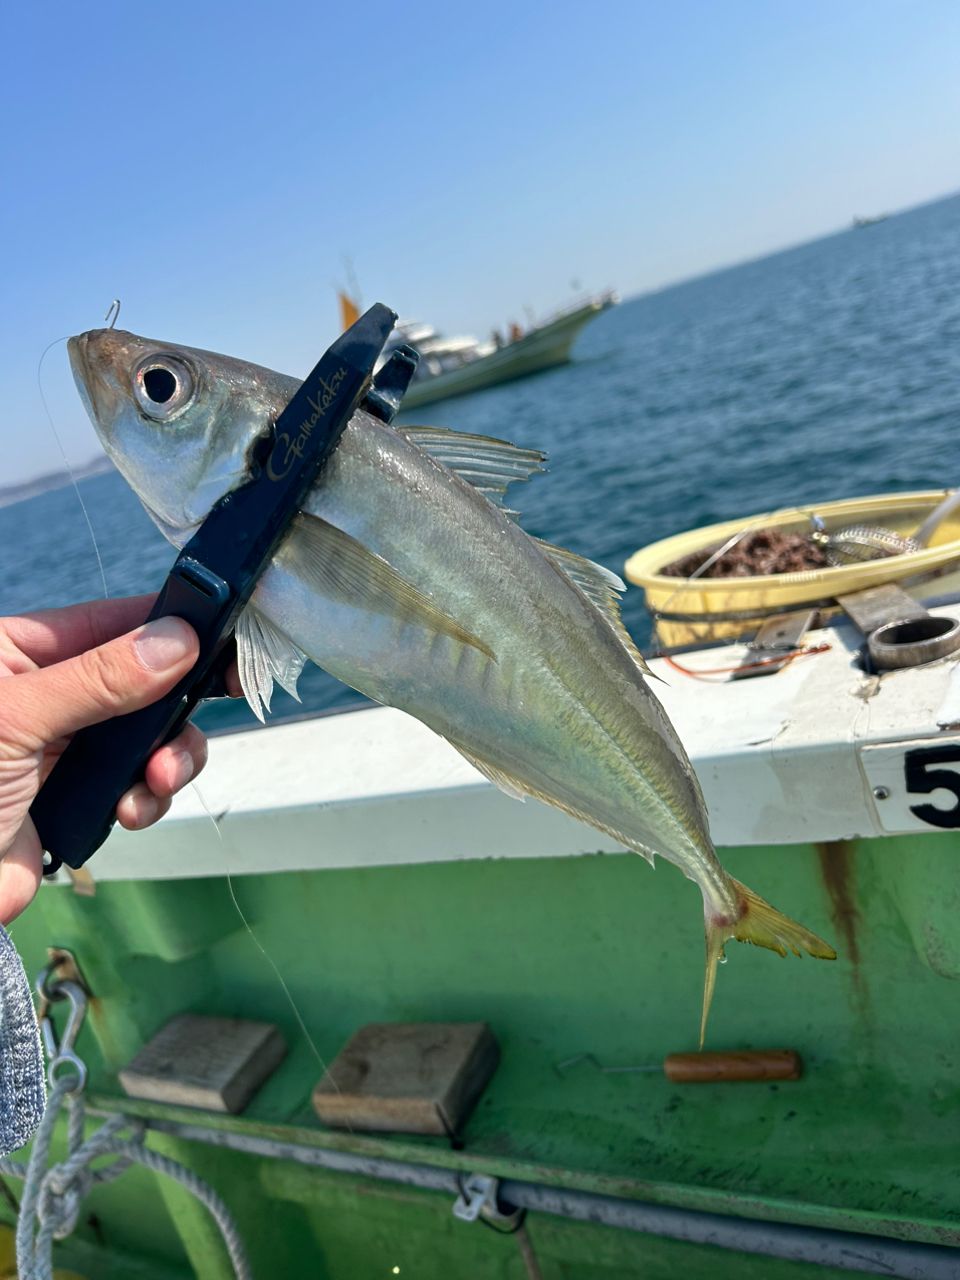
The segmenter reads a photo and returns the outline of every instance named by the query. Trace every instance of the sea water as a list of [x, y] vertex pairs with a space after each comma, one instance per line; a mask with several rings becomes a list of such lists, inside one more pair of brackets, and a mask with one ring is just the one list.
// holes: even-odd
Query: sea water
[[[959, 196], [625, 302], [592, 322], [578, 341], [571, 364], [527, 379], [416, 411], [415, 420], [546, 449], [549, 472], [509, 491], [526, 530], [621, 571], [628, 555], [652, 540], [696, 526], [787, 506], [889, 491], [960, 485], [960, 200]], [[75, 492], [68, 487], [0, 509], [0, 614], [63, 604], [102, 595], [99, 569]], [[111, 595], [156, 590], [175, 557], [118, 474], [81, 481]], [[345, 707], [363, 700], [311, 665], [301, 681], [303, 708], [279, 691], [273, 704], [280, 715]], [[642, 645], [650, 634], [641, 592], [631, 586], [623, 602], [625, 622]], [[244, 705], [214, 704], [201, 714], [207, 728], [255, 722]]]

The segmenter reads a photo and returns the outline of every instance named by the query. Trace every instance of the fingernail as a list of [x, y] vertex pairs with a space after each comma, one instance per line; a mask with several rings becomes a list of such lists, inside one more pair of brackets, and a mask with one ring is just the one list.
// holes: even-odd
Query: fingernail
[[136, 829], [141, 829], [152, 824], [158, 818], [160, 803], [153, 795], [144, 795], [137, 798], [134, 808], [134, 824]]
[[195, 652], [197, 644], [194, 631], [182, 620], [172, 617], [165, 617], [146, 624], [135, 641], [135, 646], [141, 663], [150, 670], [160, 672], [179, 664], [186, 657]]
[[149, 792], [144, 784], [139, 784], [122, 798], [117, 809], [117, 816], [123, 826], [129, 830], [136, 830], [151, 823], [156, 819], [159, 809], [159, 800]]
[[195, 763], [192, 754], [187, 750], [181, 750], [176, 753], [175, 759], [178, 788], [183, 786], [190, 781], [194, 774], [195, 768]]

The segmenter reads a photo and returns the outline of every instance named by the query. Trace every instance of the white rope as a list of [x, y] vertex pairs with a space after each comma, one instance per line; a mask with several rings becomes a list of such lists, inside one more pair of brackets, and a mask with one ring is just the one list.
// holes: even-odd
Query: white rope
[[[121, 1175], [134, 1161], [179, 1183], [207, 1208], [220, 1231], [237, 1280], [254, 1280], [236, 1224], [223, 1200], [204, 1180], [180, 1163], [144, 1147], [145, 1125], [120, 1113], [109, 1117], [93, 1135], [84, 1141], [85, 1107], [74, 1078], [63, 1078], [53, 1085], [28, 1163], [0, 1157], [0, 1173], [25, 1180], [17, 1225], [16, 1242], [19, 1280], [53, 1280], [52, 1243], [69, 1235], [75, 1228], [83, 1200], [93, 1183], [105, 1183]], [[48, 1168], [50, 1147], [57, 1119], [65, 1102], [68, 1108], [68, 1158]], [[93, 1161], [109, 1154], [119, 1158], [105, 1167], [92, 1170]], [[125, 1128], [133, 1131], [129, 1139], [118, 1136]]]

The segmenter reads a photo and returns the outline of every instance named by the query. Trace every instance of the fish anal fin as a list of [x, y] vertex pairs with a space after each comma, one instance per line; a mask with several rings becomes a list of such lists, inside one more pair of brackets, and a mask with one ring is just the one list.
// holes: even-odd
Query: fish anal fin
[[309, 582], [321, 595], [440, 634], [479, 651], [492, 661], [496, 661], [495, 655], [488, 645], [450, 616], [439, 606], [392, 567], [386, 559], [365, 547], [355, 538], [319, 517], [302, 514], [295, 519], [293, 533], [284, 543], [281, 553], [294, 567], [303, 580]]
[[522, 783], [505, 772], [494, 766], [467, 748], [456, 742], [450, 742], [453, 747], [479, 772], [505, 794], [514, 799], [524, 801], [529, 793]]
[[598, 821], [577, 808], [563, 803], [494, 765], [457, 741], [446, 739], [481, 774], [508, 796], [523, 801], [529, 796], [562, 811], [571, 817], [607, 834], [619, 843], [642, 856], [653, 866], [655, 854], [652, 850], [613, 828]]

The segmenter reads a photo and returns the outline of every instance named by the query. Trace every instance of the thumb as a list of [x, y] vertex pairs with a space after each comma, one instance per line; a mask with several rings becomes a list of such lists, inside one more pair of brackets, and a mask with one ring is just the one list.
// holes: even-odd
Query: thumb
[[179, 618], [160, 618], [114, 640], [46, 668], [4, 679], [0, 685], [0, 754], [12, 748], [33, 751], [54, 740], [92, 724], [142, 708], [166, 694], [194, 666], [200, 647], [194, 629]]

